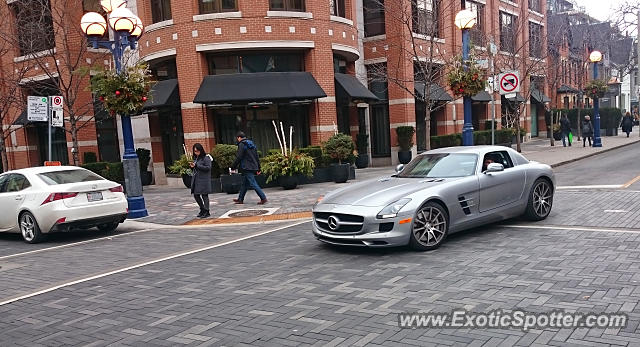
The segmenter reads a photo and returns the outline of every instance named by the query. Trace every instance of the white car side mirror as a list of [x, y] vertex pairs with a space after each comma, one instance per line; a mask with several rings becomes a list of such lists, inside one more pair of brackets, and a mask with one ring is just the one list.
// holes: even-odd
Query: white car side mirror
[[395, 169], [396, 173], [397, 173], [401, 172], [404, 168], [404, 164], [401, 164], [397, 165]]
[[485, 172], [485, 173], [498, 172], [504, 171], [504, 167], [503, 164], [497, 163], [489, 163]]

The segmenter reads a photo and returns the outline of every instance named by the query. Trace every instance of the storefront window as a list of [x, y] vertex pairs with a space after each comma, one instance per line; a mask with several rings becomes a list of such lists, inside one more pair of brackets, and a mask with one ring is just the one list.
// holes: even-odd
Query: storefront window
[[160, 81], [170, 79], [177, 79], [177, 69], [175, 56], [167, 59], [154, 61], [149, 64], [149, 66], [151, 73], [155, 80]]
[[304, 71], [304, 63], [302, 53], [279, 53], [263, 54], [249, 53], [242, 55], [226, 55], [212, 54], [208, 56], [209, 74], [214, 75], [238, 73], [273, 72]]

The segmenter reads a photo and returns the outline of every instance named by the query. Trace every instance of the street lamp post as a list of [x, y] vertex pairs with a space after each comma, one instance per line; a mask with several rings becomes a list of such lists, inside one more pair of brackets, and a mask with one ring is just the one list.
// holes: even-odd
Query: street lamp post
[[[467, 70], [469, 66], [469, 37], [470, 35], [469, 30], [476, 24], [476, 14], [469, 10], [464, 9], [457, 13], [455, 20], [455, 24], [462, 32], [462, 38], [463, 62], [465, 70]], [[471, 97], [465, 95], [463, 98], [464, 122], [462, 134], [462, 142], [463, 146], [472, 146], [473, 144], [472, 106], [472, 102]]]
[[[600, 124], [599, 103], [599, 99], [596, 95], [593, 99], [594, 101], [594, 126], [593, 147], [602, 147], [600, 132]], [[595, 81], [598, 77], [598, 64], [602, 58], [602, 54], [598, 51], [593, 51], [589, 57], [590, 61], [593, 63], [593, 78]]]
[[[95, 49], [101, 47], [109, 49], [113, 56], [117, 74], [121, 73], [122, 67], [123, 54], [126, 48], [135, 49], [139, 38], [143, 32], [144, 28], [140, 19], [126, 8], [126, 0], [102, 0], [101, 5], [108, 16], [107, 21], [101, 14], [94, 12], [86, 13], [81, 20], [81, 28], [92, 44]], [[142, 188], [138, 158], [135, 151], [130, 115], [120, 115], [121, 119], [124, 145], [123, 165], [128, 206], [128, 218], [140, 218], [148, 215], [145, 205], [145, 201], [142, 192]], [[108, 30], [112, 29], [111, 36], [114, 40], [100, 40]]]

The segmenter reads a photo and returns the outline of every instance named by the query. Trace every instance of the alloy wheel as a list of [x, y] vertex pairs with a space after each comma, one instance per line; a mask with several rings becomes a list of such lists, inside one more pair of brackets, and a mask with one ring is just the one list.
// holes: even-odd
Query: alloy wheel
[[20, 227], [23, 237], [26, 241], [32, 241], [35, 237], [35, 221], [31, 215], [27, 213], [21, 216]]
[[544, 217], [548, 215], [550, 211], [551, 207], [551, 201], [552, 197], [551, 190], [547, 182], [542, 181], [537, 184], [534, 189], [533, 194], [533, 205], [535, 213], [540, 217]]
[[447, 221], [443, 212], [437, 208], [432, 206], [425, 206], [418, 211], [414, 220], [413, 231], [415, 238], [420, 244], [428, 247], [438, 245], [445, 236], [447, 228]]

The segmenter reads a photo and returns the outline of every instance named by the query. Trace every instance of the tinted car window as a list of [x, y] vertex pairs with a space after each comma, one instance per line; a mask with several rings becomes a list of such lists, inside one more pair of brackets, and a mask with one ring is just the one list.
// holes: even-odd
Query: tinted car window
[[485, 171], [489, 163], [498, 163], [503, 165], [505, 169], [510, 168], [514, 166], [511, 159], [506, 151], [495, 151], [497, 152], [492, 152], [485, 154], [483, 162], [483, 166], [482, 171]]
[[104, 179], [102, 177], [88, 170], [80, 169], [76, 169], [74, 170], [56, 171], [45, 173], [37, 174], [46, 184], [51, 185], [62, 184], [77, 183], [95, 181]]
[[10, 175], [9, 174], [5, 174], [5, 175], [0, 176], [0, 193], [2, 193], [6, 192], [6, 184]]
[[26, 177], [20, 174], [12, 174], [7, 181], [5, 190], [7, 191], [5, 192], [15, 192], [20, 191], [29, 187], [30, 187], [30, 184]]
[[439, 153], [435, 154], [422, 155], [413, 160], [396, 176], [408, 178], [414, 177], [421, 178], [436, 178], [461, 177], [473, 175], [475, 171], [477, 160], [476, 154]]

